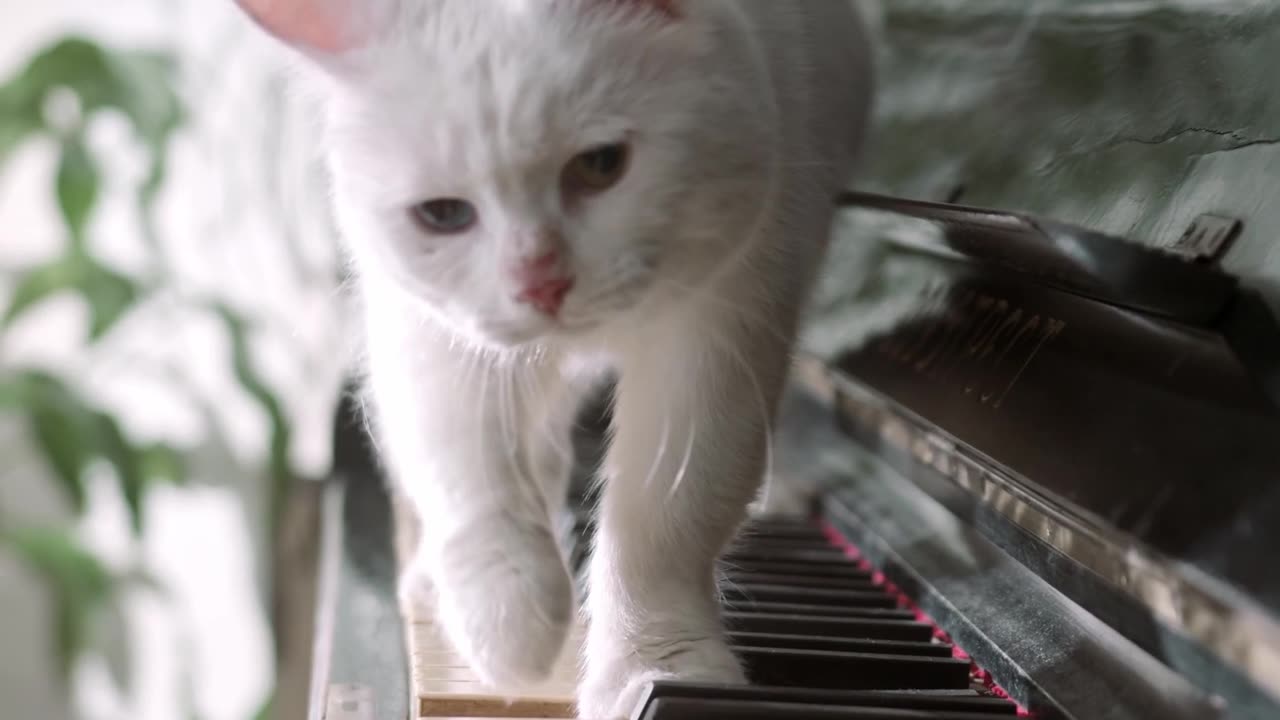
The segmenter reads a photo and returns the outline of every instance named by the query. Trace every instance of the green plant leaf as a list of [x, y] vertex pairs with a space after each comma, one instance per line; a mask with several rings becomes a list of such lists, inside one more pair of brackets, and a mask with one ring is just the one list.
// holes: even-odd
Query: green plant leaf
[[7, 327], [22, 314], [42, 301], [60, 292], [76, 288], [78, 278], [77, 263], [72, 259], [60, 259], [51, 263], [26, 271], [20, 275], [0, 326], [0, 328]]
[[46, 462], [60, 483], [63, 491], [77, 513], [84, 511], [86, 496], [83, 483], [83, 473], [92, 458], [89, 448], [92, 444], [91, 431], [78, 416], [47, 408], [38, 408], [31, 411], [29, 415], [30, 427], [36, 442]]
[[85, 38], [70, 36], [59, 39], [32, 57], [25, 68], [0, 89], [13, 105], [33, 105], [39, 108], [47, 93], [54, 88], [66, 87], [80, 96], [86, 112], [108, 104], [117, 84], [112, 76], [106, 52], [97, 44]]
[[12, 393], [21, 398], [20, 408], [25, 411], [28, 424], [36, 444], [72, 506], [78, 512], [83, 510], [86, 497], [83, 485], [83, 473], [94, 457], [98, 441], [91, 417], [82, 405], [60, 381], [48, 374], [33, 371], [24, 373], [14, 379]]
[[[72, 92], [80, 101], [81, 126], [69, 128], [75, 138], [82, 130], [86, 118], [104, 109], [116, 109], [128, 119], [136, 137], [149, 148], [152, 166], [139, 193], [139, 206], [143, 210], [146, 240], [155, 248], [159, 246], [150, 227], [150, 208], [164, 175], [169, 140], [185, 119], [185, 110], [173, 84], [176, 64], [171, 54], [130, 49], [109, 49], [83, 37], [69, 36], [54, 42], [35, 55], [22, 70], [0, 86], [0, 161], [31, 135], [48, 132], [43, 110], [50, 93], [59, 89]], [[64, 153], [64, 172], [59, 172], [60, 200], [65, 193], [63, 211], [76, 233], [83, 230], [83, 219], [76, 223], [78, 205], [72, 200], [85, 198], [84, 192], [62, 192], [61, 183], [65, 180], [68, 189], [88, 187], [84, 170], [92, 167], [83, 153]]]
[[0, 323], [0, 329], [7, 327], [23, 314], [45, 300], [61, 292], [77, 292], [82, 295], [90, 310], [90, 340], [96, 340], [103, 336], [136, 302], [140, 294], [139, 288], [134, 281], [98, 263], [87, 255], [72, 253], [66, 257], [28, 271], [20, 276], [11, 300]]
[[56, 377], [31, 370], [0, 381], [0, 409], [18, 410], [25, 413], [36, 444], [76, 511], [83, 509], [85, 501], [84, 474], [90, 463], [100, 459], [111, 464], [130, 513], [131, 522], [136, 532], [141, 532], [144, 526], [143, 503], [145, 491], [153, 482], [183, 483], [185, 478], [185, 469], [178, 451], [159, 442], [141, 449], [130, 443], [114, 417], [85, 403]]
[[115, 76], [120, 79], [121, 98], [120, 103], [130, 118], [136, 134], [149, 148], [151, 155], [151, 165], [146, 178], [138, 190], [137, 200], [141, 218], [144, 239], [154, 253], [161, 254], [162, 248], [153, 226], [152, 213], [156, 197], [167, 174], [168, 141], [184, 120], [185, 112], [173, 87], [174, 63], [170, 56], [156, 53], [112, 53], [111, 59]]
[[147, 178], [139, 188], [136, 200], [143, 239], [151, 251], [155, 260], [163, 266], [165, 250], [160, 240], [156, 227], [154, 211], [159, 192], [167, 175], [167, 145], [156, 152]]
[[99, 178], [97, 169], [83, 144], [82, 139], [77, 135], [63, 141], [60, 161], [56, 178], [56, 190], [59, 207], [66, 227], [74, 245], [82, 251], [85, 236], [84, 230], [99, 193]]
[[21, 383], [11, 378], [6, 378], [0, 377], [0, 410], [12, 410], [22, 404], [25, 398], [24, 388]]
[[260, 709], [254, 716], [253, 720], [270, 720], [274, 717], [273, 710], [275, 695], [274, 691], [268, 697]]
[[46, 95], [56, 88], [67, 88], [78, 96], [83, 114], [87, 115], [104, 108], [115, 108], [126, 115], [138, 136], [153, 147], [158, 146], [182, 121], [183, 109], [172, 82], [175, 63], [170, 54], [146, 51], [108, 49], [84, 37], [68, 36], [56, 41], [34, 56], [20, 72], [0, 87], [0, 107], [29, 122], [30, 118], [41, 118]]
[[131, 523], [135, 533], [141, 534], [144, 525], [143, 495], [147, 484], [139, 454], [128, 442], [115, 419], [106, 413], [96, 412], [92, 414], [92, 421], [96, 426], [100, 452], [113, 466], [127, 507], [129, 511]]
[[20, 104], [13, 93], [6, 93], [0, 90], [0, 163], [3, 163], [10, 153], [26, 140], [44, 129], [44, 124], [38, 108]]
[[139, 287], [129, 278], [94, 262], [88, 262], [85, 267], [78, 288], [89, 305], [91, 316], [89, 335], [91, 340], [100, 339], [137, 301], [139, 294]]
[[127, 50], [107, 53], [106, 58], [113, 76], [118, 82], [114, 103], [128, 115], [138, 136], [154, 150], [158, 150], [184, 119], [183, 107], [174, 89], [175, 60], [167, 53]]
[[59, 665], [64, 677], [68, 674], [74, 661], [88, 644], [93, 618], [106, 607], [116, 589], [115, 578], [65, 529], [43, 528], [12, 529], [0, 536], [22, 562], [45, 581], [54, 596], [56, 649]]
[[181, 453], [169, 446], [161, 444], [155, 444], [142, 448], [139, 452], [139, 461], [142, 474], [151, 482], [163, 482], [175, 485], [184, 485], [186, 481], [187, 471], [185, 463]]
[[144, 528], [144, 496], [147, 488], [158, 480], [180, 485], [184, 480], [184, 468], [180, 457], [176, 451], [162, 444], [156, 444], [144, 449], [137, 448], [128, 442], [115, 419], [106, 413], [96, 412], [92, 418], [97, 426], [101, 454], [113, 465], [127, 506], [134, 531], [140, 534]]
[[231, 307], [221, 303], [213, 303], [212, 309], [222, 321], [231, 339], [233, 372], [238, 382], [262, 409], [267, 414], [271, 430], [269, 457], [269, 471], [272, 483], [271, 496], [271, 509], [272, 527], [276, 527], [283, 504], [293, 478], [288, 456], [291, 439], [291, 429], [281, 404], [268, 387], [258, 376], [251, 363], [248, 327], [243, 319]]

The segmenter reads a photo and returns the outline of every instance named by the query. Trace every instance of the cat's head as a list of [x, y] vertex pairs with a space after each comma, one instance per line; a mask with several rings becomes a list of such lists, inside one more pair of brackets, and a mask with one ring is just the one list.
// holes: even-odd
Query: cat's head
[[698, 192], [694, 147], [709, 129], [699, 126], [697, 106], [714, 87], [698, 70], [714, 36], [683, 0], [237, 0], [249, 15], [276, 37], [295, 48], [320, 80], [339, 222], [359, 268], [412, 293], [432, 313], [469, 338], [494, 346], [512, 346], [585, 333], [621, 315], [662, 287], [662, 267], [680, 253], [672, 241], [686, 195]]

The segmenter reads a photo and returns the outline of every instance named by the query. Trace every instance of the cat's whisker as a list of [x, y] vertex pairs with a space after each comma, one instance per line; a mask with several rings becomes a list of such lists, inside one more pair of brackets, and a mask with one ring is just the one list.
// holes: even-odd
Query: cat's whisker
[[718, 597], [720, 601], [728, 606], [726, 599], [727, 591], [739, 588], [738, 583], [733, 580], [726, 572], [720, 571], [718, 574], [718, 581], [716, 585]]
[[[514, 378], [516, 384], [514, 390], [517, 394], [524, 393], [525, 407], [550, 407], [550, 391], [537, 381], [536, 375], [539, 369], [533, 364], [527, 363], [521, 366], [523, 371]], [[564, 460], [572, 460], [572, 447], [565, 447], [562, 439], [557, 437], [552, 427], [540, 418], [525, 413], [525, 423], [534, 425], [543, 443]]]
[[680, 466], [666, 497], [667, 503], [672, 500], [685, 478], [692, 456], [693, 448], [697, 433], [697, 423], [696, 418], [691, 418], [692, 422], [687, 443], [685, 452]]
[[510, 414], [509, 399], [507, 395], [507, 375], [504, 368], [494, 366], [493, 371], [497, 378], [497, 419], [499, 439], [503, 444], [501, 452], [511, 470], [515, 470], [513, 456], [516, 450], [516, 444], [513, 439], [508, 421]]
[[[512, 415], [516, 442], [527, 449], [528, 445], [519, 434], [522, 429], [527, 429], [530, 422], [542, 428], [542, 433], [547, 434], [546, 424], [532, 418], [527, 410], [532, 406], [529, 395], [521, 395], [517, 372], [522, 369], [527, 370], [530, 366], [525, 362], [511, 366], [508, 376], [508, 396], [511, 401]], [[512, 457], [516, 457], [518, 478], [521, 482], [522, 488], [532, 507], [545, 507], [543, 491], [536, 475], [537, 469], [532, 466], [533, 458], [527, 453], [522, 464], [514, 452]], [[549, 508], [545, 519], [550, 522]]]
[[636, 285], [644, 277], [641, 272], [637, 271], [632, 273], [615, 275], [608, 284], [594, 288], [590, 294], [576, 298], [577, 302], [584, 305], [593, 305], [603, 299]]
[[[479, 403], [483, 408], [488, 401], [488, 386], [491, 373], [484, 370], [481, 374]], [[494, 487], [490, 473], [489, 463], [482, 463], [480, 465], [480, 472], [484, 482], [484, 487], [489, 488]], [[485, 433], [476, 431], [474, 439], [477, 445], [478, 457], [485, 457]], [[477, 354], [472, 354], [472, 369], [478, 368], [481, 361], [481, 356]]]
[[374, 432], [371, 416], [367, 404], [366, 393], [362, 391], [355, 391], [355, 397], [360, 409], [361, 422], [373, 448], [378, 457], [386, 457], [382, 452], [378, 439], [378, 434]]
[[564, 330], [571, 332], [587, 329], [600, 324], [602, 320], [609, 316], [609, 312], [606, 310], [591, 313], [576, 317], [571, 316], [567, 316], [561, 319], [560, 323], [560, 327]]
[[710, 301], [719, 305], [741, 319], [771, 334], [775, 338], [790, 345], [791, 339], [761, 314], [752, 315], [740, 304], [718, 296], [711, 291], [709, 287], [690, 287], [668, 278], [655, 278], [656, 282], [667, 285], [681, 292]]
[[578, 317], [568, 316], [562, 317], [562, 323], [568, 330], [578, 329], [596, 324], [611, 314], [628, 306], [646, 279], [644, 270], [636, 270], [630, 273], [617, 275], [609, 284], [594, 289], [589, 295], [581, 296], [575, 299], [575, 305], [590, 309], [585, 314]]
[[644, 483], [644, 487], [648, 488], [656, 477], [657, 472], [666, 453], [670, 432], [670, 415], [664, 415], [663, 424], [662, 436]]
[[753, 366], [742, 354], [741, 349], [732, 343], [717, 335], [713, 337], [712, 341], [721, 347], [728, 357], [741, 367], [751, 385], [758, 403], [765, 439], [764, 445], [765, 457], [764, 478], [765, 494], [767, 503], [768, 484], [773, 472], [773, 438], [772, 415], [757, 373]]
[[756, 374], [752, 373], [752, 384], [756, 391], [757, 398], [760, 404], [764, 437], [765, 466], [763, 480], [763, 498], [764, 507], [768, 508], [768, 500], [774, 474], [774, 433], [772, 415], [765, 399], [763, 390]]
[[[541, 395], [537, 395], [539, 384], [533, 376], [536, 371], [531, 364], [527, 364], [522, 367], [525, 372], [515, 377], [517, 389], [525, 394], [525, 399], [530, 407], [548, 407], [548, 393], [545, 389], [541, 389]], [[537, 429], [543, 442], [553, 449], [562, 459], [566, 459], [567, 452], [562, 443], [554, 435], [550, 427], [539, 418], [527, 418], [526, 422], [531, 422]]]
[[510, 480], [514, 483], [514, 489], [527, 503], [531, 498], [531, 491], [537, 492], [519, 457], [518, 419], [515, 415], [518, 409], [512, 396], [513, 390], [513, 376], [511, 372], [512, 365], [494, 367], [499, 380], [497, 409], [499, 434], [501, 441], [506, 445], [502, 449], [501, 453], [511, 474]]
[[[530, 406], [530, 397], [521, 395], [516, 372], [522, 369], [527, 369], [531, 366], [524, 362], [510, 365], [506, 376], [509, 402], [509, 414], [512, 419], [514, 443], [511, 455], [515, 464], [516, 477], [521, 492], [525, 497], [530, 507], [546, 507], [542, 488], [536, 475], [536, 469], [531, 465], [533, 456], [526, 454], [521, 462], [518, 453], [520, 447], [528, 448], [528, 444], [519, 434], [522, 428], [526, 429], [530, 422], [543, 428], [542, 433], [546, 433], [545, 423], [532, 419], [527, 411]], [[551, 518], [548, 507], [545, 520], [550, 522]]]
[[516, 434], [520, 419], [520, 410], [514, 390], [514, 369], [516, 365], [512, 364], [503, 368], [502, 375], [503, 399], [500, 403], [505, 436], [509, 445], [507, 449], [508, 454], [516, 459], [519, 443]]
[[560, 319], [560, 327], [564, 330], [572, 332], [587, 329], [600, 324], [620, 308], [612, 306], [601, 306], [597, 304], [591, 311], [578, 316], [566, 315]]

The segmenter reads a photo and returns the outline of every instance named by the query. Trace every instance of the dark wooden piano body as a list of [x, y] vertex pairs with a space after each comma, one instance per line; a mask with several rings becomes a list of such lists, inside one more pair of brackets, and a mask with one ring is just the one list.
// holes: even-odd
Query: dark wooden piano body
[[[1243, 0], [1208, 3], [990, 0], [982, 3], [865, 0], [885, 13], [884, 100], [860, 195], [850, 196], [777, 428], [773, 501], [809, 496], [809, 525], [770, 524], [740, 548], [730, 610], [755, 617], [735, 637], [762, 683], [792, 687], [781, 691], [660, 686], [635, 718], [977, 718], [1019, 710], [991, 693], [996, 687], [1037, 717], [1082, 720], [1280, 718], [1280, 178], [1279, 6]], [[323, 604], [313, 716], [341, 720], [418, 717], [425, 705], [412, 686], [407, 631], [394, 602], [389, 508], [354, 422], [340, 427], [339, 455], [346, 502], [334, 505], [329, 602]], [[746, 578], [743, 552], [782, 554]], [[828, 565], [797, 563], [796, 547], [828, 556]], [[924, 635], [876, 639], [883, 630]], [[932, 635], [939, 627], [960, 656]]]

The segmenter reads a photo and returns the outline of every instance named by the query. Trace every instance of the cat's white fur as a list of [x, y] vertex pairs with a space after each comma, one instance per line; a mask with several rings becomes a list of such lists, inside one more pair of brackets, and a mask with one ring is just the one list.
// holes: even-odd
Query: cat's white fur
[[[578, 711], [585, 718], [626, 717], [644, 683], [661, 677], [739, 681], [743, 672], [723, 641], [713, 566], [761, 485], [771, 418], [787, 369], [798, 318], [830, 231], [834, 196], [850, 175], [864, 128], [870, 92], [869, 54], [860, 24], [844, 0], [239, 0], [260, 23], [300, 51], [319, 88], [336, 216], [355, 271], [366, 326], [367, 386], [378, 445], [391, 474], [421, 515], [419, 552], [402, 582], [408, 593], [429, 593], [450, 638], [484, 679], [505, 686], [543, 678], [563, 648], [575, 609], [572, 583], [556, 539], [555, 514], [565, 499], [571, 423], [584, 391], [606, 369], [618, 373], [613, 437], [602, 476], [605, 486], [584, 607], [589, 619]], [[504, 269], [514, 259], [558, 242], [577, 281], [555, 319], [520, 303]], [[631, 165], [617, 186], [578, 203], [561, 198], [561, 168], [584, 148], [625, 139], [631, 143]], [[411, 205], [438, 196], [474, 201], [481, 221], [465, 235], [427, 235], [410, 218]]]

